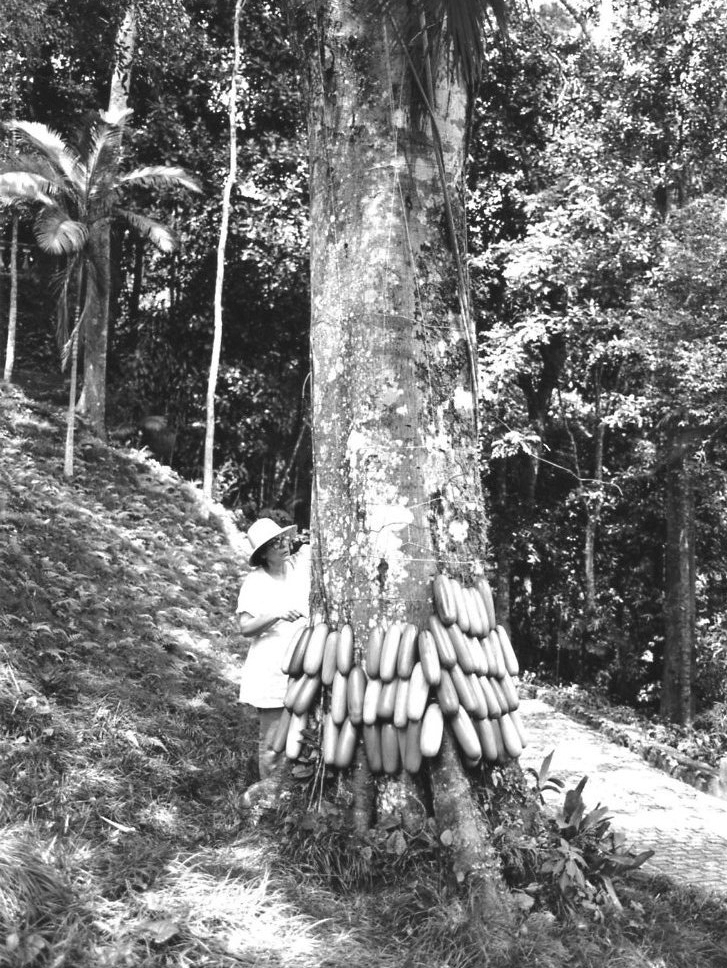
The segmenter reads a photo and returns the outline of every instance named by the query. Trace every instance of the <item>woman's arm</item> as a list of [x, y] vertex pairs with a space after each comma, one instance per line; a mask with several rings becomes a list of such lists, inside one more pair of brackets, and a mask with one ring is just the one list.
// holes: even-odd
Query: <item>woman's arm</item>
[[256, 616], [254, 616], [247, 612], [238, 613], [238, 618], [240, 630], [244, 637], [252, 637], [266, 631], [279, 621], [287, 621], [292, 622], [301, 617], [303, 613], [295, 609], [288, 609], [279, 614], [267, 613]]

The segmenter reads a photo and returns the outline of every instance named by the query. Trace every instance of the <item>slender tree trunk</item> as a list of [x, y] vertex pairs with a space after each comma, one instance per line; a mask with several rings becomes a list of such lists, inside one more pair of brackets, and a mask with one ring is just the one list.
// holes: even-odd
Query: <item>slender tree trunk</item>
[[496, 570], [494, 589], [496, 613], [501, 623], [509, 630], [510, 626], [510, 586], [512, 559], [512, 534], [510, 505], [507, 482], [508, 459], [495, 460], [493, 471], [494, 482], [493, 501], [497, 525], [492, 528], [492, 537]]
[[[530, 423], [539, 438], [534, 454], [522, 454], [518, 460], [520, 467], [520, 498], [517, 502], [516, 511], [518, 525], [526, 531], [531, 530], [537, 514], [537, 488], [542, 457], [544, 452], [550, 409], [567, 356], [567, 348], [563, 334], [555, 334], [539, 350], [542, 361], [542, 368], [538, 378], [528, 372], [519, 374], [517, 382], [525, 398]], [[522, 584], [531, 598], [534, 581], [534, 571], [532, 561], [528, 558], [520, 564], [523, 570]]]
[[592, 488], [585, 488], [584, 499], [586, 515], [586, 525], [584, 539], [585, 585], [586, 610], [589, 619], [595, 618], [597, 611], [596, 571], [595, 560], [595, 547], [597, 534], [603, 503], [603, 460], [606, 426], [603, 419], [601, 403], [601, 379], [600, 370], [595, 373], [595, 417], [596, 421], [594, 462]]
[[170, 320], [174, 319], [174, 315], [179, 298], [178, 261], [179, 257], [177, 251], [171, 255], [169, 272], [168, 303], [168, 311], [167, 316]]
[[692, 433], [676, 429], [671, 431], [667, 447], [667, 464], [665, 478], [666, 549], [665, 562], [665, 636], [661, 702], [661, 715], [680, 724], [690, 724], [694, 713], [693, 691], [696, 671], [695, 644], [696, 613], [695, 576], [695, 518], [693, 482], [689, 455]]
[[[15, 360], [17, 331], [18, 262], [18, 239], [19, 217], [17, 212], [13, 212], [12, 219], [10, 265], [10, 280], [8, 322], [8, 329], [4, 370], [4, 381], [11, 382]], [[11, 116], [13, 120], [17, 120], [18, 93], [17, 86], [17, 71], [13, 70], [11, 80]], [[11, 142], [13, 154], [17, 149], [17, 134], [14, 128], [11, 135]]]
[[[479, 470], [467, 294], [459, 291], [464, 273], [454, 257], [464, 238], [461, 197], [467, 108], [466, 92], [452, 77], [444, 55], [432, 73], [434, 127], [422, 97], [427, 80], [416, 86], [400, 37], [409, 42], [406, 5], [388, 4], [381, 15], [368, 15], [359, 4], [322, 1], [316, 4], [316, 20], [302, 24], [301, 37], [315, 38], [310, 60], [311, 249], [313, 450], [314, 454], [313, 515], [314, 600], [331, 624], [350, 622], [361, 647], [372, 624], [402, 619], [423, 627], [432, 608], [431, 580], [440, 569], [466, 580], [484, 569], [485, 525]], [[431, 774], [444, 824], [453, 832], [458, 876], [474, 875], [493, 886], [492, 898], [502, 898], [498, 869], [491, 864], [486, 819], [474, 809], [469, 782], [458, 755], [451, 749]], [[420, 31], [412, 43], [411, 56], [421, 65], [423, 47]], [[445, 171], [450, 205], [445, 207], [441, 172]], [[298, 4], [301, 18], [311, 5]]]
[[144, 278], [144, 269], [143, 244], [140, 239], [133, 242], [134, 248], [134, 260], [132, 286], [129, 301], [129, 323], [133, 328], [138, 324], [141, 296]]
[[234, 51], [230, 82], [228, 115], [229, 129], [229, 167], [223, 190], [220, 231], [218, 242], [214, 303], [214, 328], [212, 353], [208, 381], [206, 405], [206, 426], [203, 471], [203, 494], [208, 500], [212, 498], [214, 473], [215, 394], [218, 376], [222, 339], [222, 303], [226, 248], [229, 224], [231, 194], [236, 180], [237, 166], [237, 146], [236, 131], [237, 109], [237, 77], [240, 61], [240, 47], [239, 26], [240, 16], [245, 0], [236, 0], [233, 21], [233, 35]]
[[276, 484], [274, 494], [273, 503], [276, 507], [281, 501], [297, 458], [302, 442], [305, 436], [309, 431], [309, 425], [306, 419], [302, 417], [298, 434], [290, 457], [281, 476], [279, 483]]
[[[89, 310], [84, 330], [84, 368], [83, 395], [79, 407], [84, 413], [94, 433], [105, 439], [106, 431], [106, 381], [110, 304], [111, 272], [111, 251], [110, 226], [106, 223], [100, 223], [91, 242], [95, 254], [96, 278], [89, 281]], [[136, 38], [136, 10], [133, 2], [128, 5], [117, 35], [116, 58], [109, 94], [108, 113], [112, 119], [128, 108], [130, 78]]]
[[10, 282], [8, 320], [8, 328], [3, 379], [7, 382], [11, 382], [13, 373], [15, 359], [17, 327], [18, 264], [18, 232], [19, 218], [17, 214], [13, 212], [12, 221], [12, 228], [10, 262]]
[[597, 596], [596, 579], [595, 548], [603, 501], [601, 489], [603, 480], [603, 451], [605, 432], [605, 425], [601, 420], [596, 431], [596, 456], [594, 478], [595, 489], [586, 489], [584, 499], [586, 514], [586, 521], [584, 539], [585, 599], [587, 615], [592, 618], [596, 616], [597, 610]]
[[597, 522], [594, 515], [587, 512], [584, 534], [584, 566], [585, 588], [585, 601], [586, 613], [589, 618], [594, 616], [596, 612], [596, 582], [595, 559], [595, 543], [597, 528]]
[[[74, 472], [74, 461], [75, 427], [78, 374], [79, 322], [80, 313], [77, 305], [71, 338], [71, 351], [70, 356], [71, 362], [70, 385], [67, 415], [67, 422], [64, 461], [64, 476], [68, 479], [72, 479]], [[80, 302], [80, 293], [78, 298]]]
[[77, 409], [84, 414], [92, 431], [104, 440], [106, 432], [106, 378], [109, 305], [110, 241], [108, 224], [92, 227], [89, 246], [93, 251], [92, 257], [96, 271], [87, 279], [87, 309], [83, 335], [84, 346], [83, 363], [83, 388]]

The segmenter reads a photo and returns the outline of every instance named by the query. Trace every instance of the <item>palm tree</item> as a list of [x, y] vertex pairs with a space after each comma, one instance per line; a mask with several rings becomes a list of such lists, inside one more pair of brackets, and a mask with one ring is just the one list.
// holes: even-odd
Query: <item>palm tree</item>
[[[109, 273], [107, 251], [101, 243], [111, 222], [120, 222], [163, 252], [170, 252], [178, 245], [174, 232], [162, 223], [126, 206], [126, 197], [137, 188], [182, 188], [199, 192], [199, 184], [181, 168], [168, 166], [147, 166], [123, 173], [120, 162], [120, 146], [122, 127], [129, 111], [113, 114], [103, 114], [88, 129], [81, 148], [74, 147], [48, 126], [34, 122], [12, 122], [10, 127], [31, 153], [19, 156], [0, 173], [0, 207], [26, 203], [37, 210], [34, 231], [37, 242], [44, 251], [65, 259], [58, 281], [60, 292], [60, 331], [64, 367], [69, 357], [75, 359], [79, 341], [87, 330], [108, 285]], [[68, 317], [67, 299], [73, 290], [79, 303], [70, 334], [65, 323]], [[91, 427], [103, 435], [103, 424], [91, 417]], [[72, 462], [66, 458], [66, 474], [72, 473]], [[96, 396], [105, 394], [105, 385], [96, 389]], [[76, 397], [68, 413], [71, 421]], [[72, 429], [69, 425], [70, 446], [72, 450]]]

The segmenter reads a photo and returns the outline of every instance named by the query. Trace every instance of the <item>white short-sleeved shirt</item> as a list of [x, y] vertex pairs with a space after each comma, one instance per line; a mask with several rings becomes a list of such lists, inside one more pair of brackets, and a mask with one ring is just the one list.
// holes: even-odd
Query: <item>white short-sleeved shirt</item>
[[310, 545], [304, 545], [285, 562], [283, 576], [275, 578], [259, 566], [253, 569], [244, 579], [240, 590], [236, 613], [248, 613], [254, 617], [270, 612], [284, 611], [295, 608], [304, 616], [294, 622], [279, 621], [252, 640], [242, 671], [239, 701], [261, 708], [282, 708], [287, 685], [287, 676], [283, 674], [281, 667], [290, 640], [306, 625], [309, 612], [310, 578]]

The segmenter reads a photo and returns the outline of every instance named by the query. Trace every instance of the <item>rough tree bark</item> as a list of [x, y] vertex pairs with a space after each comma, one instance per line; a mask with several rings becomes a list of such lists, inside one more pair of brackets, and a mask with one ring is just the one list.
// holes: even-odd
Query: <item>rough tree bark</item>
[[[463, 248], [464, 228], [461, 196], [468, 111], [467, 92], [451, 73], [445, 51], [433, 60], [431, 87], [427, 92], [426, 43], [435, 51], [441, 39], [409, 20], [408, 5], [399, 1], [376, 9], [361, 3], [321, 0], [292, 4], [309, 57], [309, 127], [311, 179], [311, 336], [314, 464], [313, 535], [315, 603], [331, 623], [351, 622], [358, 643], [365, 643], [372, 624], [402, 619], [423, 627], [432, 608], [431, 579], [440, 569], [466, 580], [483, 570], [485, 527], [479, 469], [471, 351], [473, 343], [456, 251]], [[503, 895], [484, 817], [478, 810], [453, 743], [447, 743], [432, 773], [437, 811], [453, 834], [454, 865], [460, 878], [469, 875], [492, 887], [491, 902]], [[446, 171], [447, 211], [441, 176]]]

